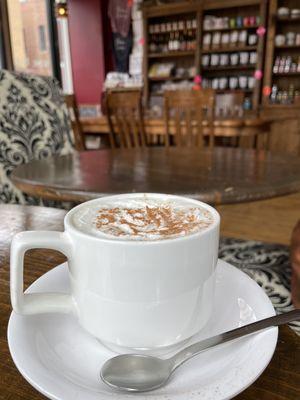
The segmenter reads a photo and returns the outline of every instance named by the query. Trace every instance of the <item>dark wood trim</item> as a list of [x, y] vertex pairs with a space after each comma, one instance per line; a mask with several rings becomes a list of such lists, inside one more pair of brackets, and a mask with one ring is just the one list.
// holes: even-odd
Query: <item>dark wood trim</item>
[[[264, 59], [265, 49], [266, 35], [262, 36], [259, 36], [259, 38], [257, 48], [257, 62], [256, 69], [261, 71], [263, 72], [265, 57]], [[258, 109], [260, 102], [261, 98], [262, 84], [263, 78], [260, 80], [256, 80], [253, 96], [253, 109]], [[261, 17], [261, 23], [260, 25], [265, 27], [267, 30], [267, 0], [262, 0], [260, 3], [260, 9], [259, 13]]]
[[202, 25], [203, 17], [202, 6], [201, 9], [197, 11], [196, 17], [197, 21], [196, 40], [196, 48], [195, 59], [195, 63], [197, 74], [201, 75], [201, 66], [202, 50], [203, 52], [202, 45], [203, 28]]
[[6, 69], [13, 70], [13, 61], [11, 44], [10, 37], [9, 22], [7, 4], [7, 0], [0, 0], [0, 12], [1, 32], [3, 40], [3, 45], [4, 61], [4, 65]]
[[242, 7], [254, 5], [259, 5], [261, 1], [262, 0], [203, 0], [203, 8], [206, 12], [206, 10], [217, 9], [222, 9], [238, 7]]
[[61, 83], [60, 55], [59, 57], [59, 45], [57, 28], [57, 24], [55, 15], [54, 2], [51, 0], [47, 0], [46, 3], [47, 12], [48, 20], [48, 24], [50, 43], [51, 58], [53, 73], [53, 74]]
[[[287, 105], [277, 104], [271, 105], [266, 102], [266, 104], [261, 108], [261, 112], [260, 114], [262, 118], [270, 119], [274, 121], [282, 121], [283, 116], [284, 116], [284, 120], [299, 120], [300, 122], [299, 114], [300, 116], [300, 105], [297, 106], [293, 105]], [[299, 133], [300, 135], [300, 130]]]
[[141, 7], [146, 18], [156, 17], [168, 15], [174, 15], [183, 13], [186, 14], [196, 12], [202, 7], [202, 0], [192, 0], [190, 1], [185, 1], [178, 3], [173, 3], [161, 5], [157, 6], [157, 5], [145, 6]]
[[[266, 61], [265, 63], [264, 78], [263, 85], [266, 86], [271, 87], [272, 83], [272, 74], [273, 64], [274, 52], [274, 48], [276, 29], [276, 20], [277, 0], [270, 0], [269, 7], [268, 26], [267, 39], [265, 57]], [[263, 96], [262, 101], [263, 106], [268, 106], [269, 100], [267, 96]]]
[[144, 81], [143, 96], [145, 105], [147, 105], [149, 98], [149, 88], [148, 71], [149, 67], [148, 56], [149, 52], [148, 43], [148, 20], [145, 16], [145, 14], [143, 14], [143, 32], [144, 44], [143, 65], [143, 73]]

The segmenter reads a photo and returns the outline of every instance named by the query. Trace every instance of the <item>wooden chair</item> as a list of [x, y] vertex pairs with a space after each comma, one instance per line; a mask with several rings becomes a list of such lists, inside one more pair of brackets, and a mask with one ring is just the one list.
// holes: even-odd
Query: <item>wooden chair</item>
[[106, 109], [110, 131], [110, 144], [112, 148], [119, 147], [124, 148], [145, 147], [147, 142], [144, 128], [142, 106], [142, 94], [140, 90], [119, 90], [117, 91], [108, 91], [106, 94]]
[[[214, 90], [209, 89], [203, 90], [183, 90], [165, 91], [164, 96], [164, 114], [166, 134], [166, 138], [165, 142], [166, 146], [174, 145], [183, 147], [190, 146], [195, 146], [201, 148], [204, 146], [204, 141], [203, 122], [205, 119], [209, 138], [209, 146], [212, 147], [214, 143], [214, 129], [213, 125], [214, 107], [215, 99]], [[173, 130], [174, 135], [171, 134]]]
[[72, 94], [70, 95], [66, 95], [64, 96], [68, 111], [71, 124], [74, 136], [75, 146], [76, 150], [81, 151], [87, 150], [86, 149], [84, 137], [79, 118], [79, 114], [75, 96]]

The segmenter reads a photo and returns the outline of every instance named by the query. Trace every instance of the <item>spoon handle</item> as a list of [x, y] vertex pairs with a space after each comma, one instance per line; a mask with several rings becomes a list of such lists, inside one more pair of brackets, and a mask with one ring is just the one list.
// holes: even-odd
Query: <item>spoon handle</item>
[[283, 314], [263, 319], [258, 321], [212, 337], [196, 343], [189, 346], [179, 352], [169, 359], [170, 363], [173, 363], [173, 370], [192, 357], [205, 350], [212, 347], [256, 332], [269, 327], [282, 325], [296, 320], [300, 320], [300, 308]]

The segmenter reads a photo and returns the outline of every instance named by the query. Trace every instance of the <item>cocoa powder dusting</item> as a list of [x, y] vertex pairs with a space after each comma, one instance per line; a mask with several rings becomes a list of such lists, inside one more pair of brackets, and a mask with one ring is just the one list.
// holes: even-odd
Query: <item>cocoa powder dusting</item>
[[169, 205], [151, 206], [146, 206], [139, 208], [129, 208], [123, 207], [101, 208], [98, 212], [95, 222], [96, 228], [104, 233], [119, 237], [127, 237], [138, 238], [146, 240], [157, 239], [162, 239], [177, 236], [181, 236], [186, 235], [207, 227], [211, 224], [212, 220], [210, 213], [205, 210], [194, 207], [177, 208]]

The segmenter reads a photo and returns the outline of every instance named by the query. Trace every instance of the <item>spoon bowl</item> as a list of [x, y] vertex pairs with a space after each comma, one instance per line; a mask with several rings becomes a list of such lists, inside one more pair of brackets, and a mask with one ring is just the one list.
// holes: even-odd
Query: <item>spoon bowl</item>
[[137, 354], [119, 355], [107, 361], [103, 366], [100, 374], [103, 381], [108, 385], [113, 388], [126, 391], [139, 392], [153, 390], [163, 385], [168, 379], [171, 373], [170, 367], [170, 363], [166, 360], [155, 357]]
[[210, 348], [239, 338], [273, 326], [277, 326], [288, 323], [292, 321], [300, 319], [300, 310], [298, 309], [287, 313], [263, 319], [255, 322], [212, 337], [193, 344], [176, 353], [173, 357], [164, 360], [156, 357], [146, 355], [136, 354], [119, 355], [107, 361], [103, 366], [100, 375], [102, 380], [112, 388], [124, 391], [135, 392], [141, 392], [153, 390], [162, 386], [166, 383], [173, 372], [176, 369], [182, 364], [203, 351]]

